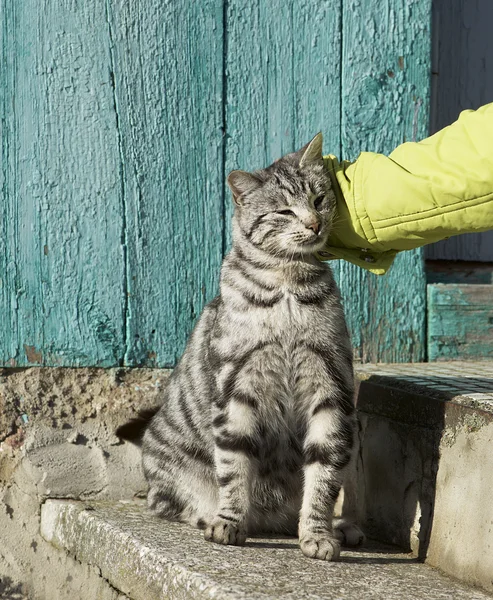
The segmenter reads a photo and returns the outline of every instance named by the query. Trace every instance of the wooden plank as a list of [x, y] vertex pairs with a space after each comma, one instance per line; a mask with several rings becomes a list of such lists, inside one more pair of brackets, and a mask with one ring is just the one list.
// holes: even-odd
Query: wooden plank
[[441, 284], [431, 284], [427, 286], [428, 300], [428, 353], [430, 361], [449, 360], [464, 360], [493, 359], [493, 285]]
[[[493, 36], [491, 36], [491, 24], [493, 20], [493, 3], [489, 0], [433, 0], [434, 22], [433, 34], [434, 42], [434, 81], [432, 97], [431, 124], [433, 133], [455, 121], [462, 110], [470, 108], [474, 109], [493, 101]], [[432, 259], [493, 262], [493, 231], [455, 236], [427, 247], [425, 253], [426, 258]]]
[[[426, 138], [429, 112], [430, 32], [431, 9], [430, 0], [362, 0], [358, 2], [343, 0], [342, 106], [342, 157], [348, 159], [355, 159], [361, 150], [388, 153], [403, 141]], [[340, 261], [337, 266], [337, 273], [345, 303], [350, 328], [352, 332], [356, 358], [364, 362], [380, 362], [419, 361], [425, 358], [425, 309], [426, 303], [425, 280], [421, 250], [399, 254], [388, 276], [378, 277]]]
[[434, 260], [480, 261], [493, 263], [493, 231], [485, 231], [487, 232], [465, 234], [454, 236], [426, 247], [426, 258]]
[[13, 103], [15, 63], [15, 56], [12, 50], [12, 41], [13, 5], [4, 1], [1, 5], [0, 20], [0, 48], [1, 52], [0, 71], [0, 79], [2, 83], [0, 90], [0, 186], [1, 193], [0, 213], [0, 316], [1, 320], [0, 335], [0, 365], [15, 365], [17, 342], [16, 330], [17, 326], [17, 296], [9, 290], [15, 290], [15, 263], [11, 259], [12, 254], [9, 242], [10, 226], [15, 206], [14, 202], [7, 202], [7, 190], [11, 174], [9, 167], [9, 157], [12, 151], [11, 147], [13, 140], [12, 120], [7, 117]]
[[[323, 131], [325, 152], [340, 153], [340, 40], [341, 0], [314, 0], [290, 1], [274, 0], [268, 3], [257, 0], [245, 3], [238, 0], [228, 0], [227, 5], [226, 85], [226, 147], [225, 174], [236, 168], [251, 170], [266, 166], [281, 156], [303, 146], [319, 131]], [[225, 248], [230, 246], [230, 219], [233, 211], [230, 191], [226, 190], [226, 212]]]
[[433, 36], [434, 40], [435, 68], [436, 85], [432, 99], [431, 124], [433, 133], [455, 121], [462, 110], [470, 108], [474, 109], [493, 101], [493, 39], [491, 35], [491, 24], [493, 20], [493, 5], [491, 0], [433, 0], [434, 24]]
[[121, 361], [124, 316], [122, 296], [124, 263], [121, 239], [123, 222], [120, 189], [120, 166], [115, 112], [113, 103], [108, 32], [104, 3], [44, 0], [2, 0], [2, 18], [4, 67], [2, 117], [2, 200], [2, 291], [0, 296], [3, 330], [0, 334], [0, 363], [4, 365], [115, 365]]
[[222, 258], [223, 186], [222, 144], [223, 138], [223, 0], [206, 0], [199, 2], [163, 2], [159, 0], [128, 0], [110, 3], [108, 18], [113, 46], [116, 100], [123, 165], [127, 256], [128, 260], [127, 280], [128, 306], [125, 365], [173, 366], [183, 350], [190, 331], [203, 306], [217, 291], [219, 270]]
[[428, 284], [438, 283], [483, 284], [493, 284], [493, 264], [479, 262], [451, 261], [438, 260], [434, 261], [427, 260], [426, 265], [426, 275]]
[[[6, 204], [1, 230], [0, 310], [7, 325], [0, 333], [1, 364], [142, 365], [173, 366], [203, 305], [216, 292], [219, 267], [229, 231], [230, 201], [223, 188], [224, 173], [231, 169], [264, 166], [285, 152], [301, 146], [319, 130], [325, 132], [325, 151], [340, 154], [340, 113], [344, 113], [344, 157], [354, 157], [364, 140], [372, 150], [388, 149], [422, 131], [428, 107], [422, 76], [427, 67], [424, 39], [427, 31], [425, 1], [350, 4], [341, 11], [342, 0], [260, 3], [210, 0], [186, 5], [147, 0], [144, 8], [140, 2], [90, 3], [3, 0], [2, 53], [8, 73], [2, 96], [4, 126], [1, 182]], [[400, 256], [401, 269], [386, 287], [359, 270], [343, 263], [336, 264], [360, 358], [420, 359], [422, 346], [418, 331], [422, 295], [412, 293], [417, 284], [403, 283], [403, 274], [420, 273], [420, 253]], [[341, 24], [344, 20], [345, 36], [342, 94], [345, 104], [341, 106]]]

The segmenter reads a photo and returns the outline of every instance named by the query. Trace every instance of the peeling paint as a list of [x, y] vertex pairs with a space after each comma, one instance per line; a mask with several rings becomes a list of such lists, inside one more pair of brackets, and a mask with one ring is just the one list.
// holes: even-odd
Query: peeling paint
[[[341, 123], [341, 155], [343, 159], [355, 160], [362, 151], [389, 153], [405, 140], [425, 138], [428, 133], [430, 40], [430, 6], [428, 2], [413, 2], [412, 11], [407, 15], [407, 3], [379, 3], [373, 0], [342, 1], [342, 18]], [[426, 285], [422, 257], [422, 250], [400, 253], [387, 276], [379, 278], [343, 261], [335, 261], [331, 264], [341, 289], [344, 307], [357, 358], [362, 362], [391, 362], [422, 361], [425, 356]], [[413, 94], [424, 100], [416, 116]], [[411, 63], [413, 68], [404, 68]]]
[[31, 346], [24, 344], [24, 348], [27, 359], [28, 362], [32, 364], [41, 364], [42, 362], [42, 355], [41, 351], [36, 350], [35, 346]]
[[8, 446], [13, 449], [18, 449], [22, 447], [25, 439], [25, 432], [23, 428], [18, 428], [18, 430], [12, 435], [4, 439], [3, 442]]
[[484, 359], [493, 357], [493, 321], [493, 307], [493, 286], [486, 284], [454, 284], [431, 284], [427, 285], [428, 303], [428, 355], [430, 360], [434, 361], [456, 359]]
[[[122, 223], [120, 190], [117, 185], [119, 160], [108, 69], [109, 53], [103, 2], [57, 2], [53, 0], [23, 0], [2, 6], [3, 35], [2, 40], [3, 56], [13, 57], [1, 86], [9, 100], [2, 115], [2, 172], [9, 175], [2, 180], [2, 214], [0, 218], [0, 269], [6, 292], [0, 291], [0, 313], [4, 321], [0, 333], [0, 364], [5, 365], [12, 355], [19, 366], [46, 363], [49, 357], [60, 356], [64, 366], [97, 365], [111, 366], [115, 360], [112, 349], [99, 340], [87, 312], [91, 305], [107, 316], [116, 331], [122, 332], [121, 283], [123, 269], [120, 238]], [[33, 119], [29, 115], [42, 115], [33, 127], [23, 127]]]
[[[17, 109], [6, 117], [4, 148], [16, 148], [5, 155], [7, 222], [1, 225], [0, 272], [6, 294], [0, 294], [0, 311], [9, 321], [0, 333], [1, 362], [14, 355], [19, 365], [40, 364], [71, 366], [174, 365], [181, 354], [196, 317], [217, 291], [221, 260], [229, 245], [232, 204], [224, 186], [224, 175], [233, 168], [258, 168], [304, 144], [317, 131], [324, 131], [326, 150], [353, 160], [362, 149], [387, 153], [406, 138], [425, 133], [428, 109], [429, 39], [429, 2], [378, 2], [374, 0], [278, 2], [271, 4], [205, 1], [188, 3], [186, 20], [180, 4], [158, 0], [115, 2], [68, 2], [64, 8], [52, 0], [23, 0], [7, 20], [15, 17], [15, 25], [5, 40], [4, 55], [16, 57], [16, 67], [5, 81], [5, 95]], [[357, 356], [363, 360], [421, 360], [425, 352], [420, 251], [400, 257], [385, 281], [374, 282], [372, 276], [339, 261], [333, 266], [341, 286]], [[411, 92], [425, 99], [413, 131]], [[37, 128], [20, 127], [33, 114], [44, 114]], [[152, 352], [133, 336], [136, 331], [148, 342], [153, 328]], [[32, 52], [18, 52], [25, 39], [33, 41]], [[404, 308], [393, 311], [392, 298], [402, 297]], [[31, 360], [22, 349], [23, 340], [31, 341]], [[18, 73], [38, 73], [38, 77], [18, 77]]]

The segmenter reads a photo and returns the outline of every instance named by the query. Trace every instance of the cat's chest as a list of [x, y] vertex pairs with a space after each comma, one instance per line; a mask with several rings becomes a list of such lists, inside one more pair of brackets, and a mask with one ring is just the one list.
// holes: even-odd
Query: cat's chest
[[283, 341], [297, 336], [300, 332], [305, 333], [311, 331], [315, 331], [329, 327], [334, 317], [329, 302], [310, 303], [300, 301], [299, 295], [289, 290], [282, 290], [273, 306], [253, 306], [247, 311], [236, 311], [231, 314], [229, 322], [236, 335], [249, 337], [254, 334], [261, 338], [278, 338]]

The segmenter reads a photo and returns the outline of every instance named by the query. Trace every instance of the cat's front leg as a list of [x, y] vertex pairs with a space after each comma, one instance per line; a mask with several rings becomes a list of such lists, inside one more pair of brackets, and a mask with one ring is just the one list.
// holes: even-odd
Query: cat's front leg
[[334, 508], [342, 483], [345, 469], [350, 460], [353, 441], [353, 394], [351, 384], [345, 385], [341, 376], [329, 383], [323, 380], [316, 386], [317, 390], [309, 404], [307, 430], [303, 446], [304, 464], [304, 492], [299, 524], [300, 547], [306, 556], [325, 560], [337, 560], [340, 552], [340, 543], [333, 530], [332, 521]]
[[258, 444], [256, 438], [255, 399], [242, 394], [236, 394], [224, 409], [217, 414], [213, 421], [216, 474], [219, 490], [218, 512], [205, 530], [205, 539], [216, 543], [234, 545], [244, 545], [247, 535], [247, 522], [250, 506], [252, 484], [257, 467], [257, 452]]

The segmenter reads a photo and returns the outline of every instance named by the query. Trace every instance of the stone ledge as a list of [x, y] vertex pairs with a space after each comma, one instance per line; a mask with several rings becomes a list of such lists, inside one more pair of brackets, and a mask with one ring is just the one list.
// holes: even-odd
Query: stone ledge
[[[493, 505], [490, 498], [493, 485], [493, 363], [457, 363], [357, 366], [360, 383], [358, 402], [360, 427], [357, 483], [360, 499], [360, 521], [370, 537], [411, 548], [431, 564], [461, 579], [493, 592]], [[155, 405], [170, 371], [161, 369], [81, 369], [41, 368], [0, 369], [0, 538], [0, 590], [8, 578], [21, 583], [35, 597], [62, 599], [82, 598], [80, 590], [85, 590], [88, 600], [98, 597], [115, 600], [114, 593], [100, 581], [95, 567], [88, 573], [64, 551], [59, 552], [39, 536], [39, 506], [48, 498], [84, 499], [88, 501], [131, 499], [145, 490], [138, 449], [117, 439], [113, 431], [140, 409]]]
[[392, 388], [415, 395], [425, 395], [430, 399], [438, 400], [488, 412], [493, 413], [493, 361], [449, 361], [449, 362], [377, 364], [363, 364], [355, 365], [356, 374], [359, 380], [373, 383]]
[[367, 535], [383, 541], [412, 549], [422, 559], [461, 580], [493, 592], [493, 505], [491, 498], [493, 481], [493, 362], [361, 365], [356, 368], [360, 381], [357, 399], [359, 426], [359, 449], [355, 478], [358, 498], [356, 511]]
[[245, 548], [224, 547], [204, 542], [201, 532], [186, 526], [161, 520], [149, 514], [144, 505], [135, 503], [87, 503], [49, 499], [42, 507], [41, 532], [45, 539], [57, 547], [67, 551], [81, 561], [98, 567], [110, 584], [133, 600], [189, 599], [245, 600], [262, 599], [359, 600], [404, 599], [426, 597], [436, 600], [449, 599], [486, 600], [490, 596], [449, 579], [405, 553], [392, 548], [381, 546], [355, 551], [343, 551], [340, 562], [328, 563], [304, 558], [294, 538], [249, 539]]

